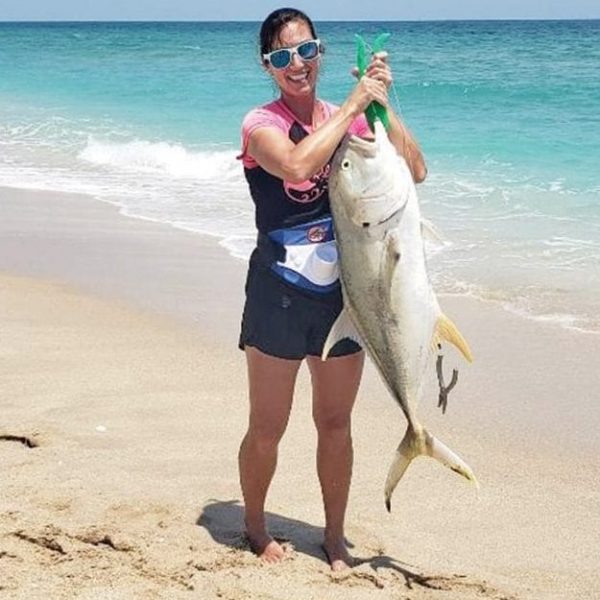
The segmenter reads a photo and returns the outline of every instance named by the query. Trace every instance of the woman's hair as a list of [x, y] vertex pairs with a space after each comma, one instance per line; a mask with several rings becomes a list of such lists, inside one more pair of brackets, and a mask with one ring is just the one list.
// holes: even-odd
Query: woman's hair
[[260, 29], [260, 52], [261, 56], [271, 51], [274, 43], [277, 38], [282, 27], [286, 24], [292, 21], [299, 20], [304, 21], [309, 27], [313, 38], [317, 38], [315, 28], [312, 21], [305, 13], [300, 10], [291, 8], [281, 8], [274, 11], [267, 16], [263, 22]]

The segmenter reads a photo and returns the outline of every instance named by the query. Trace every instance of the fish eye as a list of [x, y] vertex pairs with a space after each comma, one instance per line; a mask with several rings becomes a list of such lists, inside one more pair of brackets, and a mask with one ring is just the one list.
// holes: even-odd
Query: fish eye
[[341, 164], [341, 168], [344, 170], [346, 170], [350, 168], [351, 164], [349, 160], [348, 159], [344, 159]]

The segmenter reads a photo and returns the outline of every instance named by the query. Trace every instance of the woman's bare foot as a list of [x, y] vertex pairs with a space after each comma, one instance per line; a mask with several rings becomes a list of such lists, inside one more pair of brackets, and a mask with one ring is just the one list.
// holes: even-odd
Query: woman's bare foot
[[269, 563], [276, 563], [281, 561], [285, 555], [285, 550], [278, 542], [265, 532], [255, 535], [251, 535], [247, 530], [246, 534], [249, 544], [253, 552], [261, 559]]
[[343, 538], [336, 538], [338, 539], [325, 540], [322, 547], [330, 564], [332, 571], [341, 571], [354, 566], [354, 560], [348, 553], [345, 542]]

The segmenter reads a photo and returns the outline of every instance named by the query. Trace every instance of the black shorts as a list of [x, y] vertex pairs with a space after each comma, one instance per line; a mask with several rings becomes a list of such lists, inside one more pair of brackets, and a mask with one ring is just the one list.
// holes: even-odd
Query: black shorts
[[[331, 327], [341, 311], [343, 304], [341, 288], [322, 294], [301, 290], [285, 282], [267, 267], [251, 261], [246, 282], [246, 299], [242, 320], [239, 348], [243, 350], [246, 345], [253, 347], [268, 355], [288, 359], [301, 359], [308, 355], [320, 356]], [[330, 357], [349, 355], [361, 351], [360, 345], [349, 339], [343, 339], [334, 345], [329, 354]]]

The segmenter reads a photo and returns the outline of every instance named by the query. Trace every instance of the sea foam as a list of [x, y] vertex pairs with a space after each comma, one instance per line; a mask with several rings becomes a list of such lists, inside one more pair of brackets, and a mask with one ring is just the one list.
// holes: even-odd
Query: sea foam
[[143, 140], [136, 140], [123, 143], [106, 141], [90, 138], [86, 146], [79, 154], [79, 158], [93, 164], [112, 167], [122, 170], [144, 173], [152, 173], [169, 177], [208, 180], [216, 179], [229, 180], [239, 178], [240, 168], [235, 158], [237, 153], [233, 151], [192, 151], [181, 145], [162, 141], [154, 142]]

